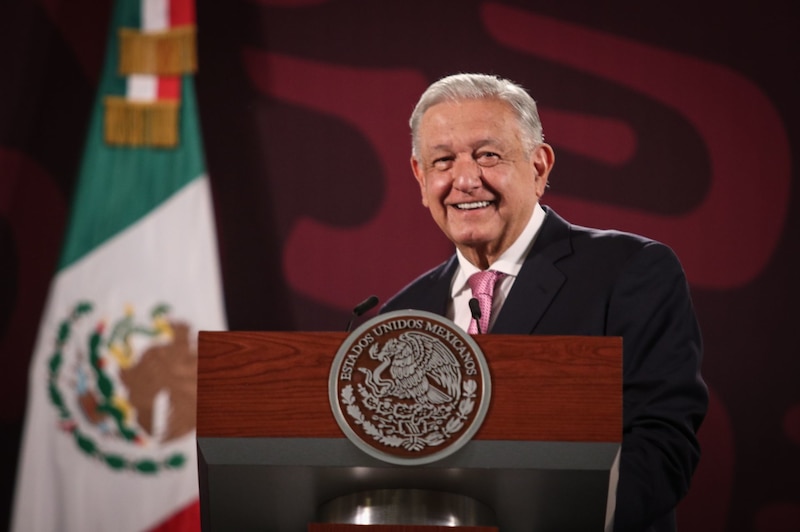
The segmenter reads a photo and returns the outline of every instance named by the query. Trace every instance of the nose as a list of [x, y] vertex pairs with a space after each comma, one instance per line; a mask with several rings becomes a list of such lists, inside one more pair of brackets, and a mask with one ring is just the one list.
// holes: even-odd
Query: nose
[[482, 169], [472, 157], [459, 157], [454, 161], [453, 168], [453, 176], [454, 181], [453, 186], [460, 191], [467, 192], [479, 188], [482, 184]]

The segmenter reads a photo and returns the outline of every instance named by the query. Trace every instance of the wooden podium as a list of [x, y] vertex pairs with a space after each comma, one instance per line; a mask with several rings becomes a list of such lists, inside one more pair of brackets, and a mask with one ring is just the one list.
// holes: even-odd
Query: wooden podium
[[[442, 527], [314, 524], [320, 506], [335, 498], [368, 490], [393, 489], [420, 489], [464, 495], [485, 504], [495, 512], [498, 529], [504, 532], [609, 530], [613, 514], [622, 424], [622, 341], [615, 337], [480, 335], [473, 337], [488, 360], [492, 383], [492, 398], [485, 420], [473, 439], [457, 452], [437, 462], [414, 467], [389, 464], [367, 455], [345, 438], [331, 412], [328, 393], [330, 365], [347, 334], [328, 332], [200, 332], [197, 390], [197, 434], [202, 530], [335, 531], [436, 531]], [[461, 530], [492, 530], [465, 527]]]

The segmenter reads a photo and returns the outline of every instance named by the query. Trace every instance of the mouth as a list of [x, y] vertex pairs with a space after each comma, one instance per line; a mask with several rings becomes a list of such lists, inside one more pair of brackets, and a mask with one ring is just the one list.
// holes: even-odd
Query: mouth
[[493, 203], [490, 201], [477, 201], [473, 202], [463, 203], [458, 203], [453, 205], [457, 210], [467, 211], [479, 209], [487, 207]]

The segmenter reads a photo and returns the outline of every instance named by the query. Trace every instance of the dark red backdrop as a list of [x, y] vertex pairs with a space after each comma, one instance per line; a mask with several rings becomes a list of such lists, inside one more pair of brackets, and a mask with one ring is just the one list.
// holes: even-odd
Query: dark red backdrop
[[[800, 233], [800, 197], [795, 189], [799, 136], [798, 21], [791, 1], [752, 3], [734, 8], [727, 2], [609, 2], [269, 0], [198, 1], [200, 70], [196, 80], [209, 171], [215, 195], [228, 316], [231, 329], [343, 329], [353, 304], [373, 292], [384, 300], [415, 274], [451, 253], [421, 204], [408, 165], [407, 118], [416, 97], [430, 81], [454, 71], [492, 71], [523, 83], [539, 100], [547, 138], [557, 151], [557, 163], [545, 201], [574, 222], [646, 233], [673, 246], [686, 266], [706, 341], [705, 375], [712, 391], [711, 411], [701, 434], [705, 452], [691, 495], [680, 508], [682, 531], [781, 531], [800, 530], [800, 361], [794, 331], [798, 318], [797, 244]], [[26, 391], [27, 369], [40, 313], [55, 264], [103, 54], [110, 3], [87, 0], [5, 0], [0, 5], [0, 416], [3, 427], [3, 510], [7, 513]]]

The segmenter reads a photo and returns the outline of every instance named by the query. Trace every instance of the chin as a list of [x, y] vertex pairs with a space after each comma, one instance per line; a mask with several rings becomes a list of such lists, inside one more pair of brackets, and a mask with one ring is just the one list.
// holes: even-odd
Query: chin
[[472, 236], [465, 238], [450, 238], [457, 246], [475, 249], [485, 248], [493, 242], [491, 239], [481, 238], [477, 238]]
[[457, 246], [461, 246], [479, 248], [485, 247], [499, 240], [500, 235], [491, 233], [491, 231], [487, 232], [486, 224], [475, 224], [470, 226], [462, 225], [458, 227], [448, 226], [440, 227], [448, 238]]

